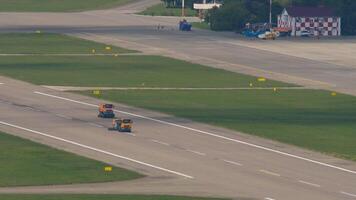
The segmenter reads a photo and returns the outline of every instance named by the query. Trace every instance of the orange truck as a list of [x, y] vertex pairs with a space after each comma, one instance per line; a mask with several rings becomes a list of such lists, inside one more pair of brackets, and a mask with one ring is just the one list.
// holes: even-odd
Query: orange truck
[[112, 125], [114, 126], [110, 129], [108, 130], [116, 130], [120, 132], [131, 132], [132, 128], [133, 121], [130, 119], [113, 119]]
[[100, 104], [99, 107], [99, 112], [98, 117], [103, 118], [113, 118], [115, 117], [114, 110], [113, 112], [114, 106], [111, 104]]

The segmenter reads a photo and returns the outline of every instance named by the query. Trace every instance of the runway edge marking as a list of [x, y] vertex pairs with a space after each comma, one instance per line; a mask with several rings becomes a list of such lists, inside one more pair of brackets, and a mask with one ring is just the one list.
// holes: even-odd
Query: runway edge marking
[[25, 131], [37, 134], [43, 136], [60, 141], [71, 144], [77, 146], [94, 151], [101, 153], [118, 158], [130, 161], [131, 162], [143, 165], [149, 167], [166, 172], [184, 177], [185, 178], [193, 179], [194, 177], [175, 171], [164, 168], [147, 163], [140, 161], [127, 157], [116, 154], [103, 150], [99, 149], [86, 145], [82, 144], [69, 140], [54, 136], [37, 131], [33, 130], [27, 128], [12, 124], [6, 122], [0, 121], [0, 124], [11, 127], [19, 129]]
[[[305, 161], [327, 167], [335, 169], [353, 174], [356, 174], [356, 171], [354, 171], [344, 168], [329, 164], [318, 161], [300, 156], [295, 155], [277, 150], [262, 146], [250, 143], [235, 139], [224, 136], [193, 128], [173, 123], [141, 115], [123, 111], [118, 110], [114, 110], [114, 111], [133, 116], [144, 119], [150, 120], [155, 122], [172, 126], [192, 131], [198, 133], [203, 134], [222, 139], [234, 142], [256, 148], [271, 152], [293, 158]], [[76, 103], [93, 107], [97, 107], [97, 105], [92, 104], [75, 100], [58, 96], [35, 91], [34, 93], [37, 94], [45, 96], [64, 100]]]

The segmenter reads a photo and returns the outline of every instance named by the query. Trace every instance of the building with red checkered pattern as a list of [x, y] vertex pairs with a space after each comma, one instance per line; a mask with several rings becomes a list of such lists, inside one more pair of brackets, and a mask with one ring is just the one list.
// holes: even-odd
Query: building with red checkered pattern
[[290, 7], [283, 10], [282, 14], [278, 16], [278, 27], [284, 29], [288, 29], [291, 33], [292, 36], [301, 36], [305, 35], [320, 36], [341, 36], [341, 17], [336, 16], [335, 12], [331, 8], [323, 7], [302, 7], [296, 6], [294, 7]]

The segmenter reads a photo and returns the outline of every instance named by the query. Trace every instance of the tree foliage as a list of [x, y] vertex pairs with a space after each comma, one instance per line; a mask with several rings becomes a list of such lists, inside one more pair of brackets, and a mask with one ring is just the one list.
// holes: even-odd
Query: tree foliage
[[[210, 10], [206, 18], [206, 19], [210, 24], [212, 30], [241, 30], [246, 23], [268, 22], [269, 10], [269, 0], [225, 0], [222, 7]], [[318, 6], [322, 5], [334, 8], [338, 15], [342, 17], [342, 33], [348, 35], [356, 35], [356, 0], [273, 0], [273, 5], [272, 12], [273, 20], [275, 23], [277, 15], [281, 13], [283, 7], [292, 5], [309, 6]]]

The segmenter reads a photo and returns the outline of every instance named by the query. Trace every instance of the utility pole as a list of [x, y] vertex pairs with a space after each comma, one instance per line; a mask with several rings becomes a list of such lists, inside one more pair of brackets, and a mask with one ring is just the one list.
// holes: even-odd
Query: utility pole
[[270, 6], [269, 19], [269, 23], [271, 29], [272, 27], [272, 0], [270, 0]]
[[185, 0], [182, 0], [182, 17], [185, 17]]

